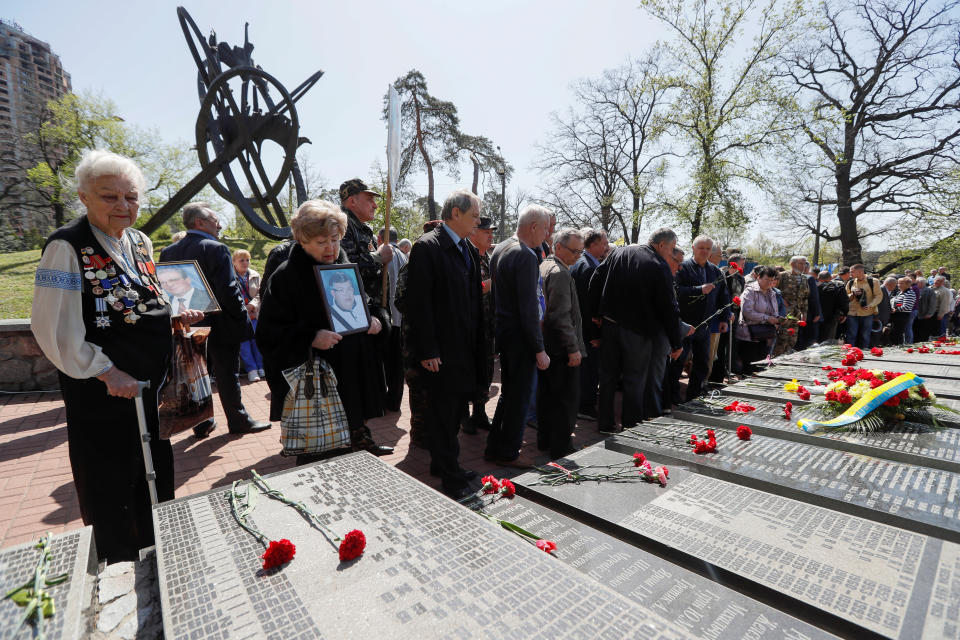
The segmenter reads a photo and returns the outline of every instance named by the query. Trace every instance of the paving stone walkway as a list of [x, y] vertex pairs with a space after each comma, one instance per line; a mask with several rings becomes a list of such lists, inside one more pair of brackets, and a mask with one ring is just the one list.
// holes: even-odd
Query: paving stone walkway
[[[56, 533], [82, 526], [69, 461], [64, 408], [59, 392], [0, 395], [0, 548], [40, 538], [47, 530]], [[262, 433], [240, 436], [228, 435], [219, 401], [215, 399], [215, 415], [219, 426], [207, 439], [197, 441], [189, 430], [172, 438], [175, 460], [175, 489], [177, 498], [197, 493], [247, 477], [251, 469], [266, 473], [294, 467], [294, 459], [279, 456], [279, 423]], [[411, 445], [409, 437], [409, 410], [405, 395], [401, 410], [368, 422], [377, 442], [395, 446], [395, 452], [384, 460], [430, 486], [439, 487], [439, 479], [429, 475], [429, 451]], [[508, 477], [522, 473], [516, 469], [499, 469], [483, 460], [486, 431], [475, 435], [460, 434], [461, 464], [480, 473]], [[265, 382], [249, 383], [243, 382], [243, 397], [246, 408], [254, 418], [265, 420], [268, 414], [268, 388]], [[580, 420], [575, 432], [574, 447], [586, 446], [603, 439], [594, 421]], [[549, 459], [535, 448], [536, 432], [527, 428], [524, 452], [542, 463]], [[494, 396], [487, 404], [487, 411], [492, 416], [500, 383], [495, 379], [492, 389]]]

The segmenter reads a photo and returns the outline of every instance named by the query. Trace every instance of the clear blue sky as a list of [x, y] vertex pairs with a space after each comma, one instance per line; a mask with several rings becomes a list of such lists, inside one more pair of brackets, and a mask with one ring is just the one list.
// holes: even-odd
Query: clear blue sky
[[[204, 34], [213, 26], [220, 40], [242, 45], [244, 21], [249, 21], [254, 60], [291, 90], [318, 68], [327, 73], [298, 105], [302, 133], [313, 141], [307, 152], [329, 186], [351, 176], [368, 176], [372, 161], [385, 158], [386, 125], [380, 118], [382, 98], [389, 83], [413, 67], [423, 72], [433, 95], [456, 103], [464, 132], [491, 137], [517, 170], [514, 185], [533, 192], [538, 176], [529, 170], [536, 142], [548, 135], [550, 111], [563, 111], [571, 103], [568, 84], [578, 78], [595, 75], [641, 52], [664, 34], [632, 0], [603, 0], [555, 2], [522, 0], [369, 2], [254, 2], [229, 0], [219, 3], [204, 1], [185, 5]], [[125, 121], [145, 128], [157, 128], [168, 142], [185, 141], [191, 145], [198, 107], [195, 66], [183, 38], [173, 3], [137, 1], [46, 2], [6, 0], [1, 17], [17, 22], [28, 32], [51, 45], [72, 77], [74, 91], [92, 90], [112, 99]], [[465, 170], [459, 183], [439, 175], [437, 199], [471, 178]], [[414, 188], [425, 194], [425, 176], [413, 180]]]

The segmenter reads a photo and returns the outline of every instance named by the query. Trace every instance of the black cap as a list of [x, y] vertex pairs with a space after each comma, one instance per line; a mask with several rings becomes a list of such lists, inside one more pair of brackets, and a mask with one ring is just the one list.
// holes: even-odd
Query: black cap
[[349, 197], [363, 192], [370, 193], [379, 197], [381, 194], [371, 189], [359, 178], [355, 178], [346, 181], [341, 184], [339, 188], [339, 194], [342, 205]]
[[481, 217], [477, 229], [496, 231], [497, 227], [493, 223], [492, 219], [488, 217]]

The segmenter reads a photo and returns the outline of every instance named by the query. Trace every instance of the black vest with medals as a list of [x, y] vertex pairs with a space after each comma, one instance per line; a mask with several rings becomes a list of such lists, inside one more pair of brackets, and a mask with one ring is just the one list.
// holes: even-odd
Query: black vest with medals
[[82, 216], [55, 231], [46, 241], [65, 240], [74, 248], [81, 271], [81, 294], [83, 319], [86, 331], [85, 340], [101, 347], [117, 368], [140, 380], [152, 380], [158, 384], [166, 371], [172, 351], [172, 336], [170, 320], [170, 306], [163, 300], [153, 261], [138, 234], [134, 239], [135, 268], [143, 285], [139, 284], [127, 273], [125, 265], [115, 263], [96, 237], [86, 216]]

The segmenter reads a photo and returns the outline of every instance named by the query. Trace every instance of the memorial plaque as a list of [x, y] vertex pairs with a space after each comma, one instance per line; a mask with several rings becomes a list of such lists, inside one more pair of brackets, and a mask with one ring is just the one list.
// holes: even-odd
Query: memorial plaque
[[[88, 627], [92, 626], [93, 615], [93, 593], [96, 582], [97, 558], [92, 536], [92, 527], [86, 527], [53, 536], [51, 546], [52, 560], [48, 566], [47, 577], [54, 577], [64, 573], [70, 575], [65, 582], [45, 589], [53, 598], [55, 606], [55, 616], [44, 619], [44, 636], [49, 640], [79, 640], [88, 636]], [[9, 590], [33, 580], [39, 554], [35, 541], [0, 550], [0, 591], [4, 594]], [[4, 640], [31, 639], [37, 637], [35, 623], [29, 623], [14, 636], [9, 636], [18, 625], [24, 613], [24, 608], [6, 598], [0, 601], [0, 628]]]
[[655, 420], [643, 423], [605, 441], [606, 447], [629, 455], [638, 450], [657, 458], [694, 466], [699, 473], [879, 522], [960, 543], [960, 474], [754, 434], [749, 441], [739, 440], [733, 431], [717, 430], [718, 452], [696, 455], [687, 441], [691, 433], [703, 433], [704, 425], [665, 418]]
[[[936, 354], [932, 352], [924, 354], [916, 351], [908, 354], [903, 348], [883, 347], [883, 355], [878, 357], [871, 355], [868, 349], [862, 349], [865, 361], [886, 361], [910, 364], [924, 364], [960, 367], [960, 355], [948, 354]], [[811, 348], [789, 354], [785, 354], [775, 358], [774, 362], [810, 363], [819, 365], [826, 364], [836, 365], [842, 357], [835, 346], [827, 351], [822, 351], [816, 348]], [[956, 345], [944, 348], [950, 350], [956, 350]]]
[[340, 564], [334, 544], [290, 507], [259, 494], [250, 520], [271, 540], [287, 538], [297, 546], [296, 557], [281, 568], [262, 571], [260, 558], [264, 548], [235, 522], [229, 503], [229, 489], [215, 490], [166, 503], [154, 509], [158, 568], [165, 633], [169, 640], [184, 638], [440, 638], [685, 638], [687, 633], [652, 610], [622, 596], [367, 453], [358, 453], [266, 476], [270, 485], [290, 498], [302, 501], [340, 535], [359, 527], [367, 537], [366, 551], [360, 559]]
[[[824, 383], [828, 383], [827, 372], [817, 365], [797, 364], [789, 365], [776, 365], [772, 367], [759, 370], [756, 375], [761, 378], [779, 380], [783, 382], [794, 378], [809, 387], [813, 379], [817, 379]], [[937, 396], [953, 399], [960, 399], [960, 385], [955, 379], [931, 378], [924, 378], [924, 383], [927, 389], [934, 392]], [[884, 368], [882, 367], [862, 366], [859, 368]]]
[[[833, 630], [835, 624], [841, 636], [864, 637], [864, 630], [890, 638], [943, 638], [956, 634], [957, 594], [960, 589], [960, 545], [900, 528], [874, 522], [695, 473], [688, 465], [674, 464], [666, 487], [640, 482], [590, 482], [552, 486], [540, 485], [534, 472], [515, 478], [525, 497], [578, 518], [594, 518], [602, 530], [657, 547], [663, 545], [675, 551], [693, 567], [703, 562], [719, 574], [733, 573], [759, 592], [778, 594], [783, 608], [803, 608], [802, 619]], [[578, 465], [630, 464], [628, 455], [593, 447], [569, 456]], [[741, 591], [753, 595], [746, 585]], [[662, 462], [651, 455], [654, 465]]]
[[811, 406], [795, 406], [790, 421], [783, 417], [784, 403], [759, 400], [749, 401], [757, 410], [746, 413], [724, 411], [721, 407], [739, 398], [733, 396], [720, 395], [709, 401], [697, 399], [673, 408], [673, 417], [705, 425], [712, 428], [736, 429], [739, 425], [747, 425], [755, 432], [763, 435], [901, 462], [960, 473], [960, 429], [937, 427], [908, 422], [898, 422], [888, 430], [866, 433], [833, 429], [823, 429], [810, 433], [797, 427], [797, 421], [803, 418], [814, 419], [822, 418], [821, 414]]
[[652, 609], [694, 638], [708, 638], [719, 640], [802, 638], [830, 638], [834, 636], [753, 599], [603, 532], [519, 496], [509, 499], [500, 499], [485, 508], [485, 512], [497, 518], [509, 521], [558, 544], [553, 555], [561, 561], [640, 604]]
[[[812, 396], [811, 400], [801, 400], [796, 393], [784, 391], [783, 385], [787, 380], [767, 378], [751, 378], [723, 387], [720, 392], [738, 398], [765, 400], [784, 403], [790, 401], [796, 406], [801, 406], [824, 400], [825, 387], [830, 381], [817, 377], [823, 384], [819, 386], [804, 382], [804, 386], [811, 392]], [[954, 410], [960, 411], [960, 400], [938, 396], [938, 404], [942, 404]], [[960, 414], [951, 414], [943, 411], [942, 419], [945, 424], [960, 427]]]

